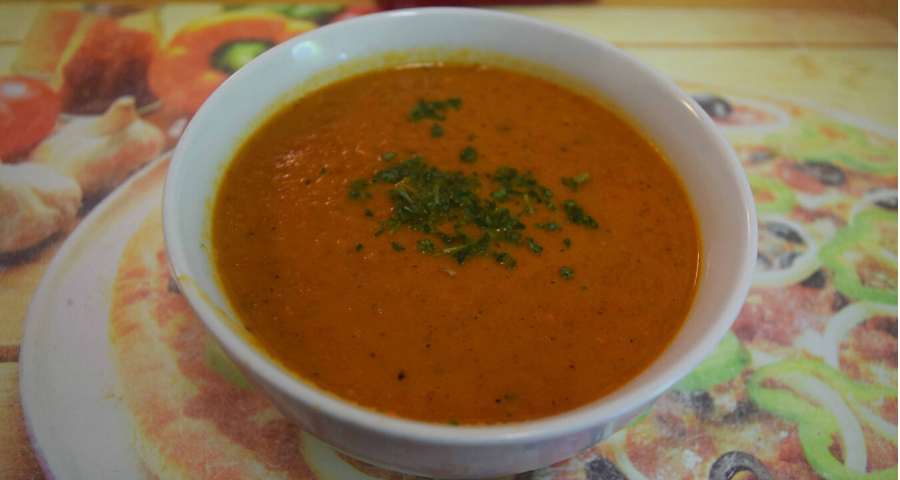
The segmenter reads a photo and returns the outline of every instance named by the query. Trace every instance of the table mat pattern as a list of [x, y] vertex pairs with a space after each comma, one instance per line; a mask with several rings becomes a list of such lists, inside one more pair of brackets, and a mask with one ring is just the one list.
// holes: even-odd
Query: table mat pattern
[[[760, 217], [760, 250], [752, 290], [732, 329], [713, 355], [628, 427], [571, 460], [517, 477], [540, 479], [730, 478], [739, 470], [750, 470], [760, 478], [897, 478], [897, 133], [893, 130], [800, 101], [683, 82], [732, 143], [749, 176]], [[168, 22], [159, 7], [43, 6], [12, 64], [18, 75], [0, 78], [0, 94], [16, 107], [0, 113], [4, 134], [0, 140], [0, 206], [0, 237], [0, 323], [24, 319], [27, 302], [54, 253], [75, 225], [108, 193], [142, 165], [173, 147], [187, 122], [209, 93], [245, 62], [272, 45], [317, 26], [376, 10], [371, 3], [211, 8], [189, 21]], [[124, 407], [134, 421], [138, 456], [149, 477], [288, 478], [405, 478], [338, 454], [290, 424], [249, 388], [205, 333], [169, 280], [158, 219], [155, 213], [129, 242], [112, 299], [139, 301], [138, 311], [109, 318]], [[122, 330], [143, 332], [144, 357], [119, 346]], [[151, 375], [140, 363], [160, 361], [160, 354], [176, 366], [167, 376]], [[0, 347], [0, 356], [14, 358], [18, 347]], [[197, 429], [194, 437], [162, 434]], [[165, 414], [153, 409], [168, 404]]]

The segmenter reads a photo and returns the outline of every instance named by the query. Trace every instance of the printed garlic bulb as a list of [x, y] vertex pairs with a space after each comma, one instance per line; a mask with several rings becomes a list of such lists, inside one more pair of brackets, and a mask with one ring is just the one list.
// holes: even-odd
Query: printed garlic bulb
[[31, 154], [30, 161], [49, 165], [62, 174], [70, 176], [78, 181], [85, 197], [108, 192], [125, 180], [131, 173], [159, 154], [165, 146], [164, 134], [155, 126], [139, 118], [133, 97], [125, 96], [116, 100], [102, 116], [92, 119], [76, 119], [39, 145]]

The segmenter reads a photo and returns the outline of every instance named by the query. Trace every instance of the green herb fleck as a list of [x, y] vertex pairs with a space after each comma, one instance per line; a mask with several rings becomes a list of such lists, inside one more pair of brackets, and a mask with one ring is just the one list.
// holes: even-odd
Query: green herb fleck
[[582, 286], [582, 288], [581, 286], [582, 290], [586, 290], [589, 288], [586, 286]]
[[438, 232], [438, 235], [445, 244], [451, 244], [456, 240], [455, 237], [446, 234], [442, 232]]
[[495, 199], [500, 202], [505, 202], [509, 199], [509, 195], [505, 189], [506, 188], [501, 188], [500, 190], [492, 192], [491, 195]]
[[563, 241], [564, 244], [568, 247], [572, 246], [571, 245], [571, 240], [569, 238], [565, 238]]
[[531, 204], [530, 199], [528, 194], [527, 193], [523, 195], [523, 196], [526, 206], [526, 211], [532, 216], [534, 216], [534, 210]]
[[325, 173], [327, 169], [327, 167], [322, 167], [319, 171], [319, 173], [320, 175]]
[[536, 227], [545, 229], [551, 232], [556, 231], [560, 231], [563, 229], [560, 225], [555, 222], [552, 221], [545, 224], [538, 223], [534, 223]]
[[408, 120], [412, 122], [417, 122], [426, 119], [438, 120], [442, 121], [446, 119], [444, 111], [449, 106], [458, 111], [461, 107], [461, 98], [451, 98], [445, 101], [431, 101], [419, 100], [408, 116]]
[[396, 156], [396, 152], [388, 152], [386, 153], [385, 153], [380, 156], [381, 160], [385, 161], [389, 161], [393, 160]]
[[461, 163], [472, 163], [476, 162], [478, 157], [477, 150], [470, 145], [461, 151], [459, 156]]
[[392, 242], [392, 246], [395, 251], [400, 252], [405, 251], [405, 248], [398, 243], [396, 242]]
[[598, 228], [597, 222], [591, 217], [585, 214], [582, 208], [572, 200], [565, 200], [563, 204], [564, 210], [568, 219], [575, 224], [586, 226], [590, 228]]
[[533, 253], [538, 254], [542, 252], [543, 248], [535, 242], [532, 238], [526, 237], [526, 240]]
[[567, 267], [563, 267], [559, 269], [559, 273], [562, 278], [567, 280], [571, 279], [574, 276], [574, 272], [571, 268]]
[[368, 217], [373, 217], [373, 212], [369, 209], [365, 209], [364, 211], [364, 215]]
[[578, 186], [583, 183], [589, 179], [589, 173], [582, 173], [569, 178], [565, 177], [561, 178], [562, 183], [570, 188], [574, 191], [577, 191]]
[[533, 215], [534, 211], [531, 201], [532, 199], [539, 204], [544, 203], [554, 212], [556, 208], [549, 199], [552, 195], [552, 192], [544, 186], [538, 184], [530, 172], [520, 174], [516, 169], [508, 167], [500, 167], [495, 172], [491, 178], [492, 182], [500, 186], [500, 190], [496, 191], [491, 194], [497, 201], [502, 203], [508, 201], [512, 196], [517, 195], [522, 196], [526, 206], [526, 211]]
[[366, 179], [359, 179], [351, 182], [349, 186], [350, 190], [348, 193], [348, 197], [353, 200], [359, 200], [363, 198], [371, 198], [372, 196], [370, 192], [368, 191], [369, 183]]
[[458, 426], [461, 424], [457, 421], [452, 419], [450, 420], [448, 420], [448, 424], [454, 426]]
[[426, 238], [423, 239], [419, 240], [417, 244], [419, 249], [424, 252], [432, 252], [435, 250], [435, 246], [432, 240]]
[[438, 138], [443, 136], [444, 132], [443, 128], [438, 124], [434, 123], [431, 128], [430, 134], [431, 133], [432, 138]]
[[511, 392], [504, 395], [504, 399], [508, 401], [513, 401], [517, 399], [518, 397], [519, 396], [515, 393]]
[[472, 141], [475, 139], [475, 135], [470, 133], [467, 137], [467, 140], [471, 142]]
[[484, 255], [489, 253], [490, 249], [490, 234], [486, 231], [479, 240], [471, 241], [468, 235], [462, 234], [468, 242], [463, 245], [444, 249], [442, 253], [449, 254], [458, 261], [459, 264], [463, 264], [466, 259], [471, 255]]
[[357, 252], [362, 251], [363, 247], [363, 245], [361, 244], [357, 244], [356, 249]]

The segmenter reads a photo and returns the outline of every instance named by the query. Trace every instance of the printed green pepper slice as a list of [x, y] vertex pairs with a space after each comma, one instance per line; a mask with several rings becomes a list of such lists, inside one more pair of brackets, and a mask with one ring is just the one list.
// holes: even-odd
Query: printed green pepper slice
[[865, 156], [852, 154], [844, 152], [827, 152], [822, 156], [826, 158], [849, 168], [865, 173], [870, 173], [879, 175], [896, 174], [898, 165], [897, 149], [884, 148]]
[[797, 158], [823, 160], [835, 163], [856, 171], [885, 176], [895, 176], [897, 171], [898, 161], [896, 145], [889, 140], [847, 124], [834, 121], [810, 120], [802, 123], [800, 129], [785, 133], [772, 134], [766, 137], [767, 144], [779, 145], [783, 154]]
[[[813, 360], [782, 361], [756, 370], [747, 380], [746, 390], [751, 401], [759, 408], [797, 424], [802, 449], [808, 462], [823, 477], [836, 480], [853, 479], [896, 479], [899, 472], [896, 467], [875, 472], [865, 473], [867, 461], [865, 440], [856, 415], [871, 424], [873, 413], [863, 404], [879, 402], [888, 397], [897, 398], [896, 390], [884, 386], [864, 384], [851, 379], [838, 370]], [[829, 450], [833, 434], [838, 434], [842, 441], [843, 463], [833, 456]], [[896, 444], [896, 437], [884, 436]]]
[[756, 176], [748, 176], [748, 180], [753, 194], [758, 214], [777, 213], [782, 213], [789, 212], [796, 204], [796, 199], [793, 191], [782, 181], [775, 179]]
[[897, 252], [896, 248], [897, 228], [897, 215], [889, 212], [881, 211], [866, 211], [854, 218], [853, 224], [840, 230], [832, 241], [820, 250], [820, 256], [823, 262], [834, 274], [836, 288], [849, 297], [883, 303], [897, 303]]
[[727, 381], [737, 376], [747, 369], [752, 357], [732, 332], [728, 332], [710, 356], [688, 375], [674, 386], [678, 390], [702, 390]]

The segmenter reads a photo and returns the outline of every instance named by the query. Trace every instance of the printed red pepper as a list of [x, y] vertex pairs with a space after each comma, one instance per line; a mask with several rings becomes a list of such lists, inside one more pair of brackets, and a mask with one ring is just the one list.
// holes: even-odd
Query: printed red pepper
[[190, 113], [195, 113], [208, 96], [236, 70], [269, 48], [316, 27], [315, 23], [303, 20], [291, 20], [277, 13], [255, 10], [234, 10], [202, 18], [186, 25], [169, 43], [151, 64], [149, 75], [151, 89], [168, 104]]

